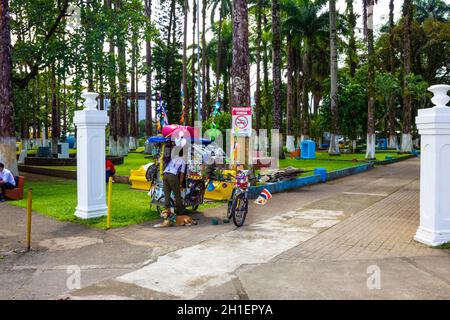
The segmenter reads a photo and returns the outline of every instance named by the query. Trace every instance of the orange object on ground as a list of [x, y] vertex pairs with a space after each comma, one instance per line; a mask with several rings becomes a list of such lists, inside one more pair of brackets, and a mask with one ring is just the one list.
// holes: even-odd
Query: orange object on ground
[[5, 192], [5, 197], [12, 200], [22, 200], [23, 198], [24, 189], [25, 179], [23, 176], [19, 176], [17, 186], [13, 189], [6, 189]]
[[290, 157], [291, 159], [295, 158], [300, 157], [300, 149], [296, 149], [296, 151], [292, 152], [290, 152]]

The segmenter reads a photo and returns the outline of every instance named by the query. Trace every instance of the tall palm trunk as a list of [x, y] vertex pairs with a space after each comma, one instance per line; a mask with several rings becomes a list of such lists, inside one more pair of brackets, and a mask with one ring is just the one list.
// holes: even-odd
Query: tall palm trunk
[[308, 139], [309, 135], [309, 93], [310, 89], [311, 69], [311, 59], [309, 39], [305, 39], [303, 58], [303, 71], [304, 77], [302, 85], [303, 85], [302, 90], [302, 113], [301, 136], [301, 141]]
[[296, 134], [298, 139], [300, 140], [302, 127], [302, 91], [304, 79], [303, 66], [300, 47], [299, 50], [295, 50], [296, 68], [296, 99], [297, 119], [297, 123]]
[[255, 129], [258, 136], [261, 123], [261, 78], [260, 74], [261, 70], [261, 48], [262, 26], [262, 7], [263, 5], [262, 0], [259, 0], [258, 3], [256, 15], [257, 25], [256, 51], [256, 81], [255, 104], [255, 114], [256, 124]]
[[346, 0], [347, 8], [346, 7], [347, 14], [347, 18], [349, 26], [349, 38], [347, 56], [347, 62], [349, 69], [350, 77], [354, 77], [356, 71], [357, 65], [357, 52], [355, 35], [356, 21], [356, 14], [354, 13], [353, 2], [352, 0]]
[[[269, 102], [271, 98], [270, 96], [269, 89], [269, 66], [268, 68], [269, 60], [267, 42], [268, 41], [263, 41], [263, 47], [262, 45], [263, 55], [263, 62], [262, 60], [263, 68], [263, 80], [264, 102], [265, 126], [267, 129], [271, 127], [269, 124], [269, 116], [271, 113], [269, 109]], [[265, 14], [263, 17], [263, 24], [267, 26], [267, 17]]]
[[[119, 155], [117, 146], [118, 134], [118, 118], [117, 120], [118, 112], [117, 97], [116, 74], [115, 44], [114, 34], [111, 30], [108, 35], [109, 48], [107, 70], [107, 75], [109, 87], [109, 154], [115, 156]], [[112, 9], [112, 0], [105, 0], [104, 4], [108, 11], [111, 16], [113, 14]]]
[[197, 0], [192, 0], [194, 1], [193, 6], [193, 29], [192, 36], [193, 34], [192, 53], [191, 74], [192, 79], [191, 98], [191, 103], [190, 101], [191, 106], [190, 125], [194, 126], [195, 119], [196, 95], [196, 89], [195, 91], [196, 85], [195, 86], [196, 80], [195, 59], [196, 37], [196, 28], [197, 18], [196, 20], [197, 15], [196, 13], [198, 8], [197, 7]]
[[[136, 129], [136, 93], [135, 60], [135, 48], [132, 48], [132, 65], [130, 78], [131, 82], [130, 107], [130, 112], [129, 123], [130, 129], [129, 150], [136, 150], [136, 140], [137, 136]], [[134, 47], [134, 42], [133, 45]]]
[[[248, 26], [248, 17], [247, 0], [233, 0], [233, 36], [232, 67], [231, 71], [232, 85], [231, 106], [250, 106], [250, 80], [249, 73], [250, 69], [249, 62]], [[238, 158], [240, 163], [249, 164], [248, 159], [249, 151], [245, 146], [249, 142], [243, 139], [241, 143], [239, 143]]]
[[51, 68], [51, 92], [52, 98], [51, 97], [52, 114], [52, 147], [51, 152], [56, 155], [58, 148], [58, 143], [60, 135], [60, 121], [58, 97], [58, 90], [56, 82], [56, 68], [54, 63]]
[[[135, 101], [136, 109], [135, 121], [136, 123], [136, 130], [135, 134], [137, 139], [140, 137], [140, 133], [139, 116], [139, 72], [137, 64], [136, 66], [135, 80], [136, 92], [136, 97], [135, 95], [136, 103]], [[136, 141], [136, 146], [139, 147], [139, 141]]]
[[[222, 30], [224, 10], [224, 5], [223, 0], [221, 2], [221, 4], [219, 14], [219, 19], [218, 40], [217, 48], [216, 61], [216, 70], [215, 74], [216, 80], [215, 78], [216, 91], [216, 101], [219, 101], [220, 93], [219, 86], [220, 82], [221, 70], [221, 62], [223, 46], [222, 43]], [[224, 96], [227, 94], [225, 90], [224, 91]]]
[[187, 100], [188, 95], [187, 74], [187, 32], [188, 16], [189, 4], [188, 0], [184, 0], [183, 10], [184, 18], [184, 23], [183, 30], [184, 28], [183, 37], [183, 46], [182, 69], [182, 87], [184, 98], [182, 109], [182, 112], [184, 112], [184, 119], [183, 123], [185, 126], [188, 122], [188, 98]]
[[[389, 143], [388, 147], [398, 149], [398, 144], [396, 130], [394, 95], [391, 94], [388, 100], [389, 126]], [[395, 71], [394, 48], [394, 35], [393, 31], [394, 25], [394, 0], [390, 0], [389, 7], [389, 72], [393, 75]]]
[[375, 128], [375, 83], [374, 85], [375, 77], [375, 67], [374, 46], [373, 23], [373, 14], [374, 0], [367, 0], [367, 33], [368, 55], [368, 113], [367, 144], [366, 159], [370, 160], [375, 159], [375, 145], [376, 141]]
[[139, 30], [135, 29], [133, 31], [131, 43], [131, 84], [130, 117], [129, 121], [130, 125], [130, 132], [129, 149], [133, 150], [138, 147], [138, 129], [139, 125], [137, 120], [138, 116], [138, 69], [139, 41]]
[[210, 61], [207, 55], [206, 58], [206, 92], [207, 110], [207, 116], [208, 118], [211, 114], [212, 107], [211, 98], [211, 89], [210, 84], [211, 86], [210, 79]]
[[209, 101], [207, 100], [206, 87], [206, 67], [207, 63], [206, 54], [206, 12], [207, 0], [202, 0], [202, 40], [201, 49], [202, 47], [201, 55], [202, 55], [201, 59], [202, 73], [201, 71], [202, 85], [201, 84], [202, 91], [202, 119], [206, 119], [208, 115], [208, 109]]
[[[126, 56], [126, 51], [125, 34], [118, 34], [117, 37], [118, 59], [118, 69], [119, 91], [119, 101], [118, 124], [118, 138], [117, 142], [118, 148], [118, 154], [122, 156], [128, 154], [129, 132], [127, 123], [128, 125], [127, 88]], [[119, 15], [122, 14], [123, 6], [122, 8], [123, 0], [116, 0], [116, 10]]]
[[331, 131], [330, 144], [328, 152], [331, 155], [336, 155], [340, 153], [337, 139], [338, 131], [338, 97], [337, 93], [338, 89], [338, 59], [337, 44], [336, 21], [336, 0], [330, 0], [329, 3], [330, 29], [330, 86], [331, 84], [330, 92], [331, 126]]
[[279, 141], [272, 141], [272, 143], [279, 143], [279, 157], [284, 159], [283, 147], [283, 140], [281, 132], [282, 120], [282, 107], [281, 84], [281, 31], [280, 8], [279, 0], [272, 0], [272, 71], [273, 93], [273, 123], [272, 128], [278, 130], [279, 130]]
[[66, 136], [68, 132], [67, 121], [67, 104], [66, 81], [66, 77], [64, 72], [64, 78], [63, 87], [64, 85], [63, 94], [63, 130], [64, 136]]
[[362, 15], [363, 21], [363, 37], [365, 42], [367, 42], [368, 38], [368, 23], [367, 25], [368, 19], [368, 15], [367, 8], [371, 0], [362, 0], [363, 6], [363, 11]]
[[295, 143], [295, 137], [293, 134], [293, 118], [294, 114], [295, 94], [294, 74], [295, 68], [295, 60], [292, 35], [288, 33], [287, 40], [287, 102], [286, 125], [286, 134], [287, 132], [286, 141], [286, 147], [288, 152], [292, 152], [296, 150]]
[[404, 51], [403, 55], [404, 63], [404, 70], [403, 93], [403, 125], [401, 147], [401, 152], [411, 152], [413, 148], [411, 129], [412, 107], [411, 94], [408, 88], [408, 78], [411, 72], [411, 35], [412, 13], [412, 0], [405, 0], [403, 6], [404, 28], [403, 40], [404, 46]]
[[[151, 44], [151, 39], [147, 38], [146, 41], [146, 99], [145, 132], [146, 136], [148, 137], [153, 135], [152, 110], [152, 67]], [[145, 5], [145, 11], [147, 19], [147, 23], [150, 27], [151, 23], [152, 5], [152, 0], [146, 0]], [[151, 153], [151, 145], [146, 143], [145, 153]]]
[[18, 174], [16, 155], [16, 144], [14, 124], [14, 114], [12, 100], [12, 70], [11, 47], [11, 41], [9, 7], [9, 0], [0, 0], [0, 162], [4, 163], [7, 168], [11, 170], [14, 174]]

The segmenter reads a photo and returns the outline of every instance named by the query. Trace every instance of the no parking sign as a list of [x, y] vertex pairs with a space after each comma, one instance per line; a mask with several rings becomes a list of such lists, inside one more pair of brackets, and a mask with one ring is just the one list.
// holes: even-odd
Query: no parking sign
[[252, 132], [252, 109], [249, 105], [249, 107], [233, 107], [232, 110], [232, 128], [233, 132], [236, 128], [238, 132], [238, 136], [245, 136], [250, 137]]

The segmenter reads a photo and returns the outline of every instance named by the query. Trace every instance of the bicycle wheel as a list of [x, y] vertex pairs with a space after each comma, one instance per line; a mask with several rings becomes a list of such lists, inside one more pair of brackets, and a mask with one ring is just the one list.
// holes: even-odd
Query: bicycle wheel
[[234, 199], [231, 208], [231, 216], [232, 214], [234, 224], [238, 227], [241, 227], [244, 223], [248, 210], [248, 200], [244, 193], [237, 195]]
[[233, 189], [233, 190], [227, 204], [227, 219], [229, 220], [231, 219], [233, 214], [231, 209], [233, 205], [235, 196], [234, 198], [235, 189]]

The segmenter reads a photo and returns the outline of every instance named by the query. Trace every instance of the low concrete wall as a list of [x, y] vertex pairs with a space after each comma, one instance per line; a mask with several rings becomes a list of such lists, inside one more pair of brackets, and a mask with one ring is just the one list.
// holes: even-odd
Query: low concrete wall
[[36, 174], [45, 175], [75, 180], [77, 179], [77, 172], [75, 171], [52, 169], [39, 167], [35, 167], [26, 165], [18, 165], [18, 168], [20, 172], [24, 172]]
[[[25, 160], [24, 165], [35, 166], [76, 166], [77, 164], [77, 158], [73, 157], [66, 159], [53, 158], [41, 157], [32, 156], [32, 157], [29, 156], [25, 158]], [[106, 156], [107, 159], [112, 161], [114, 165], [118, 165], [123, 164], [124, 160], [124, 157]]]
[[372, 163], [367, 163], [365, 164], [353, 167], [343, 169], [332, 171], [327, 173], [327, 180], [332, 180], [351, 175], [366, 171], [372, 168], [373, 168], [374, 164]]
[[[23, 165], [18, 165], [19, 172], [24, 172], [55, 177], [64, 178], [66, 179], [77, 180], [77, 171], [63, 170], [50, 168], [38, 167]], [[126, 184], [130, 184], [129, 177], [127, 176], [122, 176], [114, 175], [114, 182], [119, 183]]]
[[416, 157], [418, 157], [414, 154], [412, 154], [405, 156], [401, 157], [397, 157], [391, 160], [373, 161], [376, 165], [385, 165], [397, 162], [402, 161]]
[[[272, 194], [282, 192], [293, 189], [322, 182], [321, 175], [315, 175], [288, 180], [282, 181], [259, 186], [253, 186], [249, 188], [249, 199], [256, 199], [264, 188], [268, 189]], [[361, 165], [344, 169], [333, 171], [327, 173], [327, 180], [332, 180], [351, 175], [366, 171], [374, 167], [374, 163], [366, 163]]]

